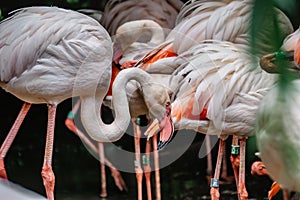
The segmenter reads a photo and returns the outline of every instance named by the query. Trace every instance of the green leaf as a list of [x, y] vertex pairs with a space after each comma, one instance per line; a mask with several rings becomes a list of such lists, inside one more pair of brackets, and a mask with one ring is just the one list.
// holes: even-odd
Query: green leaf
[[0, 8], [0, 20], [4, 19], [3, 18], [2, 14], [2, 10]]
[[79, 0], [68, 0], [66, 1], [70, 4], [75, 4], [79, 3]]

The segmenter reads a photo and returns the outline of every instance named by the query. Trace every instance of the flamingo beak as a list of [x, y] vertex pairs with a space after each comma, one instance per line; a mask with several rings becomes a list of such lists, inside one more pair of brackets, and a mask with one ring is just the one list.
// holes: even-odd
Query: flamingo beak
[[262, 69], [269, 73], [280, 73], [280, 71], [279, 67], [276, 62], [277, 61], [284, 60], [290, 62], [291, 64], [288, 69], [288, 70], [297, 74], [299, 74], [300, 66], [300, 52], [298, 58], [297, 56], [298, 54], [292, 50], [293, 51], [286, 51], [280, 50], [280, 51], [262, 56], [261, 60], [260, 61], [260, 65]]
[[160, 132], [160, 137], [158, 145], [158, 150], [160, 150], [164, 148], [173, 138], [174, 134], [174, 126], [173, 122], [171, 118], [171, 111], [170, 106], [167, 106], [166, 114], [163, 118], [163, 119], [159, 121], [160, 120], [155, 119], [152, 123], [148, 128], [145, 133], [145, 136], [146, 134], [148, 140], [154, 135]]

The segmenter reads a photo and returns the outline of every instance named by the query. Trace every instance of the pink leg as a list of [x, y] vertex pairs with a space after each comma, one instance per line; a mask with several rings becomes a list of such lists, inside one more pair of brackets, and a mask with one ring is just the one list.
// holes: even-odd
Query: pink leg
[[239, 182], [239, 169], [240, 157], [239, 153], [240, 149], [240, 147], [238, 143], [238, 138], [237, 136], [233, 136], [232, 139], [231, 153], [230, 158], [232, 166], [234, 173], [236, 183], [236, 187], [238, 188]]
[[142, 200], [142, 187], [143, 171], [141, 167], [140, 154], [140, 141], [141, 133], [140, 128], [134, 121], [133, 124], [134, 128], [135, 142], [135, 154], [136, 158], [135, 163], [135, 168], [137, 181], [138, 195], [138, 200]]
[[78, 134], [77, 132], [78, 130], [74, 122], [74, 118], [79, 109], [80, 105], [80, 100], [77, 100], [77, 101], [74, 106], [73, 106], [71, 111], [69, 113], [65, 122], [65, 124], [68, 128], [70, 130], [76, 134]]
[[121, 191], [126, 190], [124, 191], [128, 191], [127, 187], [124, 180], [123, 179], [120, 173], [112, 164], [109, 160], [105, 159], [105, 164], [110, 168], [112, 177], [113, 177], [116, 185], [119, 189]]
[[211, 147], [210, 136], [208, 135], [205, 136], [205, 141], [207, 156], [207, 163], [206, 178], [208, 182], [209, 183], [210, 183], [212, 176], [212, 160]]
[[[226, 153], [224, 153], [223, 156], [222, 161], [223, 165], [222, 166], [222, 170], [221, 177], [227, 177], [228, 176], [227, 173], [227, 164], [226, 157]], [[224, 145], [224, 152], [226, 152], [226, 145]]]
[[239, 183], [238, 190], [239, 200], [246, 200], [248, 199], [248, 195], [245, 184], [245, 162], [246, 144], [246, 139], [245, 137], [241, 139], [240, 144], [240, 165], [239, 172], [240, 170], [239, 179]]
[[154, 162], [155, 174], [156, 190], [156, 200], [161, 200], [161, 190], [160, 177], [159, 160], [159, 154], [157, 148], [157, 134], [155, 134], [152, 138], [154, 153], [153, 151], [154, 157]]
[[105, 164], [104, 148], [103, 143], [99, 142], [98, 145], [99, 149], [98, 153], [99, 153], [100, 160], [100, 164], [101, 180], [101, 192], [100, 196], [103, 197], [107, 197], [106, 181]]
[[152, 200], [151, 185], [151, 174], [150, 157], [151, 148], [151, 144], [150, 142], [152, 141], [147, 141], [146, 146], [145, 155], [143, 157], [143, 162], [144, 172], [146, 180], [147, 194], [148, 200]]
[[219, 200], [220, 196], [219, 189], [219, 183], [220, 171], [222, 163], [222, 160], [224, 152], [224, 147], [225, 143], [224, 141], [220, 139], [219, 142], [219, 149], [218, 154], [217, 161], [215, 169], [214, 178], [212, 178], [211, 183], [211, 187], [210, 191], [211, 199], [214, 200]]
[[52, 170], [52, 158], [53, 152], [54, 132], [55, 123], [56, 109], [56, 105], [49, 104], [48, 109], [48, 123], [46, 141], [45, 153], [44, 157], [44, 161], [42, 169], [42, 173], [43, 182], [45, 187], [48, 200], [54, 200], [54, 194], [55, 178], [54, 174]]
[[32, 105], [28, 103], [24, 103], [15, 121], [6, 138], [1, 147], [0, 152], [0, 177], [6, 179], [7, 179], [7, 176], [4, 163], [4, 159], [15, 138], [19, 129], [21, 125], [31, 106]]

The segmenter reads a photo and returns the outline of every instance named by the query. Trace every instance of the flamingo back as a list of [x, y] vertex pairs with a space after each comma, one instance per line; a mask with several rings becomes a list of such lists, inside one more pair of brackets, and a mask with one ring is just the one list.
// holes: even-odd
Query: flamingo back
[[[181, 100], [186, 101], [188, 95], [190, 102], [184, 103], [192, 103], [191, 114], [199, 119], [203, 112], [207, 112], [206, 117], [218, 130], [222, 130], [222, 134], [228, 134], [251, 135], [254, 127], [255, 119], [255, 114], [258, 107], [258, 103], [275, 80], [276, 75], [267, 74], [258, 67], [254, 67], [250, 55], [245, 51], [236, 47], [233, 43], [222, 41], [204, 41], [185, 53], [179, 55], [186, 58], [187, 62], [177, 69], [174, 73], [170, 81], [170, 85], [174, 92], [174, 99], [172, 112], [178, 112], [173, 108], [178, 108], [182, 109], [182, 106], [176, 106], [176, 104], [182, 104]], [[258, 65], [258, 58], [255, 63]], [[186, 111], [178, 111], [183, 113]]]
[[111, 35], [115, 34], [118, 27], [126, 22], [131, 21], [143, 19], [149, 19], [154, 21], [161, 25], [164, 28], [170, 29], [174, 27], [177, 15], [180, 9], [183, 4], [180, 0], [139, 0], [109, 0], [106, 5], [104, 12], [100, 22], [108, 31]]
[[[108, 33], [97, 21], [83, 14], [74, 11], [53, 7], [29, 7], [16, 10], [12, 16], [0, 22], [0, 78], [3, 88], [17, 96], [24, 101], [36, 103], [44, 103], [46, 99], [50, 99], [55, 96], [61, 101], [68, 97], [72, 94], [72, 87], [68, 87], [73, 84], [80, 68], [84, 67], [86, 73], [90, 72], [95, 76], [102, 71], [108, 72], [105, 76], [110, 77], [110, 64], [112, 57], [112, 43]], [[79, 76], [82, 83], [82, 87], [87, 89], [91, 86], [87, 84], [96, 77], [86, 76]], [[107, 82], [108, 89], [109, 79]], [[95, 73], [92, 73], [93, 69]]]

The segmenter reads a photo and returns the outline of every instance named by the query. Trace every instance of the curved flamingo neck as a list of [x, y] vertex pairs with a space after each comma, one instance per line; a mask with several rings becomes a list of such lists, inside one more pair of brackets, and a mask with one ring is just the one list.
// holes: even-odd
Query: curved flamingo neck
[[145, 34], [145, 32], [149, 32], [151, 33], [151, 37], [148, 43], [151, 44], [157, 45], [161, 44], [164, 40], [164, 32], [161, 26], [155, 22], [151, 20], [138, 20], [134, 21], [128, 22], [119, 27], [116, 32], [116, 43], [119, 43], [123, 51], [135, 42]]
[[83, 124], [85, 128], [88, 133], [94, 140], [104, 142], [111, 142], [116, 141], [122, 137], [127, 129], [131, 119], [126, 91], [126, 84], [131, 80], [135, 80], [140, 83], [149, 83], [151, 78], [147, 73], [140, 69], [135, 68], [131, 68], [120, 71], [114, 82], [113, 87], [112, 93], [113, 103], [113, 108], [115, 115], [115, 120], [110, 124], [105, 124], [102, 120], [100, 116], [100, 110], [105, 94], [104, 92], [97, 92], [95, 96], [87, 96], [81, 97], [82, 104], [81, 109], [81, 119]]

